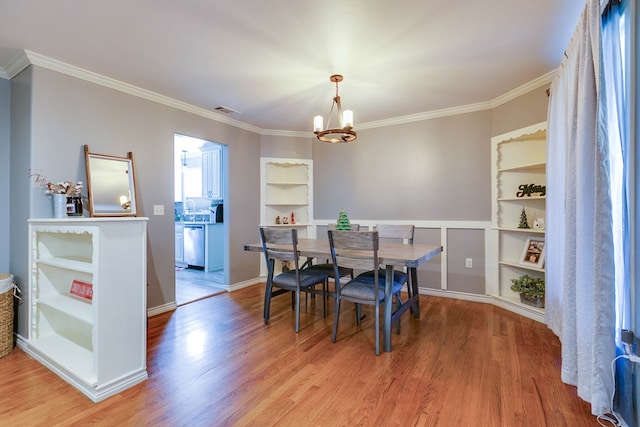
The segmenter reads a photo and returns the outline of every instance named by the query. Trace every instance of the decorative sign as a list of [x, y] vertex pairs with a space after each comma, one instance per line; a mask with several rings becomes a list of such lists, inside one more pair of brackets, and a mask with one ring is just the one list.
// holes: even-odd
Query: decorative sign
[[93, 294], [93, 287], [91, 283], [84, 282], [77, 280], [73, 280], [70, 289], [70, 294], [87, 300], [92, 300]]
[[515, 195], [520, 198], [525, 196], [530, 197], [538, 192], [540, 197], [546, 196], [546, 186], [542, 185], [530, 184], [523, 184], [518, 187], [519, 191]]

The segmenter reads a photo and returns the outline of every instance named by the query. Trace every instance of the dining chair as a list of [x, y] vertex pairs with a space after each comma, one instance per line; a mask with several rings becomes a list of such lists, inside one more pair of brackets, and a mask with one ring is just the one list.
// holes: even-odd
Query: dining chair
[[[335, 280], [334, 267], [333, 263], [327, 259], [324, 263], [312, 264], [305, 268], [305, 270], [314, 271], [318, 271], [327, 273], [328, 278]], [[340, 278], [349, 277], [353, 278], [354, 274], [353, 269], [344, 267], [339, 267]], [[328, 291], [328, 279], [324, 287], [325, 296], [332, 296], [333, 294]], [[350, 224], [351, 228], [351, 231], [359, 231], [359, 224]], [[336, 230], [336, 224], [334, 223], [327, 224], [328, 230]]]
[[[378, 224], [373, 228], [378, 232], [380, 240], [409, 244], [413, 244], [415, 231], [415, 226], [411, 224]], [[396, 307], [400, 307], [403, 304], [401, 294], [402, 289], [406, 284], [408, 297], [411, 298], [412, 292], [411, 276], [408, 271], [404, 270], [395, 269], [393, 277], [394, 279], [394, 289], [400, 289], [393, 295], [396, 299]], [[381, 268], [378, 273], [380, 280], [386, 280], [386, 269]], [[368, 271], [361, 274], [364, 277], [373, 278], [373, 271]], [[400, 329], [400, 323], [398, 322], [397, 328]]]
[[[301, 291], [315, 293], [315, 286], [324, 285], [328, 279], [328, 275], [321, 271], [309, 271], [301, 269], [299, 265], [299, 253], [297, 249], [298, 240], [297, 229], [260, 227], [261, 240], [268, 272], [264, 300], [264, 323], [269, 324], [271, 298], [287, 292], [292, 292], [292, 306], [295, 310], [295, 332], [299, 333]], [[279, 274], [275, 274], [276, 261], [293, 262], [293, 268]], [[326, 312], [326, 303], [323, 297], [323, 316]], [[274, 291], [273, 287], [280, 288]]]
[[[335, 317], [332, 338], [332, 342], [336, 343], [340, 312], [341, 301], [355, 302], [357, 307], [362, 304], [375, 306], [375, 353], [379, 356], [380, 324], [380, 305], [385, 301], [385, 282], [379, 278], [379, 260], [378, 256], [379, 240], [379, 235], [377, 231], [370, 231], [356, 232], [329, 230], [328, 232], [331, 255], [334, 269], [336, 289], [335, 300]], [[369, 270], [373, 272], [373, 281], [359, 275], [343, 285], [340, 281], [340, 266], [352, 269]], [[357, 313], [355, 323], [360, 324], [361, 318]], [[392, 293], [398, 292], [395, 282]]]
[[[318, 264], [313, 264], [306, 268], [307, 270], [316, 271], [326, 271], [330, 278], [334, 279], [334, 265], [329, 261], [331, 260], [326, 260], [326, 262]], [[353, 279], [353, 269], [340, 267], [340, 276], [343, 277], [351, 276]], [[359, 224], [350, 224], [351, 228], [351, 231], [359, 231]], [[336, 223], [331, 223], [327, 226], [329, 230], [336, 230]]]

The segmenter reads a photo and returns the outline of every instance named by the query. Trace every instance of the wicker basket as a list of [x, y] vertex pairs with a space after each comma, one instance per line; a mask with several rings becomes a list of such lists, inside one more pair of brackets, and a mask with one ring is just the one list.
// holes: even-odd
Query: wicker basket
[[0, 358], [9, 354], [13, 349], [14, 340], [13, 339], [14, 296], [13, 295], [13, 275], [7, 274], [0, 274], [0, 302]]

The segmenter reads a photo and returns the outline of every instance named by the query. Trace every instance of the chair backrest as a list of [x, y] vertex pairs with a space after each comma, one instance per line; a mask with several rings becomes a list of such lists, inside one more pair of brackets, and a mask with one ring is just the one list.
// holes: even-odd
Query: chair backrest
[[379, 266], [378, 252], [379, 242], [378, 231], [364, 231], [360, 232], [328, 230], [332, 261], [335, 267], [336, 283], [338, 283], [339, 273], [337, 266], [355, 269], [375, 270], [376, 277]]
[[275, 260], [286, 261], [293, 261], [295, 270], [299, 269], [298, 260], [299, 262], [299, 254], [297, 250], [297, 231], [295, 228], [291, 229], [285, 228], [260, 227], [261, 240], [269, 275], [272, 276], [273, 274]]
[[[359, 231], [360, 225], [351, 223], [350, 225], [351, 227], [351, 231]], [[328, 226], [328, 230], [336, 230], [337, 223], [329, 223]]]
[[413, 244], [415, 228], [415, 226], [411, 224], [378, 224], [375, 228], [376, 231], [378, 231], [380, 239], [389, 239], [406, 241], [409, 244]]

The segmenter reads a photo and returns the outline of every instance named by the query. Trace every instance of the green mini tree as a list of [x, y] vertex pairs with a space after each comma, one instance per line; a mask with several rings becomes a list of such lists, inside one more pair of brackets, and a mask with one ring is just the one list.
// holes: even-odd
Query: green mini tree
[[336, 230], [345, 231], [350, 231], [351, 227], [347, 214], [344, 209], [341, 209], [337, 222], [336, 226]]
[[523, 207], [520, 216], [520, 221], [518, 227], [520, 229], [529, 229], [530, 227], [528, 223], [527, 217], [524, 206]]

